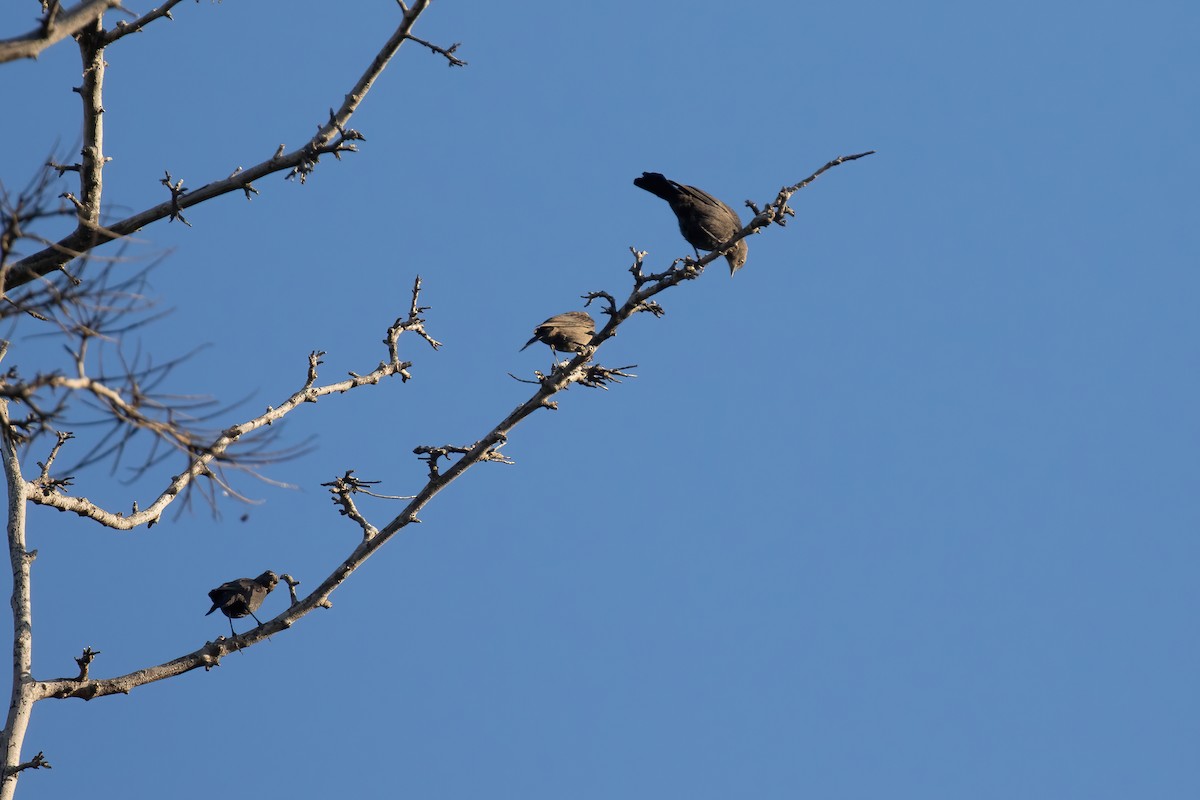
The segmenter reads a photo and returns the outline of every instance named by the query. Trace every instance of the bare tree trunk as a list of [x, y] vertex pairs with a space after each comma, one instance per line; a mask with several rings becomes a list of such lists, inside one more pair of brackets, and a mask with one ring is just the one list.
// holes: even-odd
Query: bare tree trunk
[[13, 650], [13, 673], [10, 705], [3, 734], [3, 765], [0, 774], [0, 800], [10, 800], [15, 794], [20, 768], [21, 750], [34, 701], [35, 683], [32, 676], [32, 648], [30, 588], [30, 565], [36, 554], [27, 552], [25, 535], [26, 511], [26, 483], [21, 473], [17, 449], [9, 423], [7, 400], [0, 400], [0, 454], [7, 484], [8, 498], [7, 530], [10, 560], [13, 578], [12, 606], [14, 631]]

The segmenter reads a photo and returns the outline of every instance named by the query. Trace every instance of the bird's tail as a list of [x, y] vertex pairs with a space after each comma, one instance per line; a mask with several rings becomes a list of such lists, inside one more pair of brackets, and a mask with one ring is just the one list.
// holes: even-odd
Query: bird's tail
[[633, 182], [635, 186], [651, 193], [665, 200], [669, 201], [677, 195], [679, 191], [675, 184], [660, 173], [644, 172], [640, 178], [635, 178]]

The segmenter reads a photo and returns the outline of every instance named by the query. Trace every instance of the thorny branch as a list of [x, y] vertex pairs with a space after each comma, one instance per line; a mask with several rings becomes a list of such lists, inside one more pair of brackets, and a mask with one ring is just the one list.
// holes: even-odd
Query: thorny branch
[[[63, 267], [81, 254], [104, 243], [127, 236], [153, 222], [166, 218], [182, 218], [181, 212], [190, 207], [233, 191], [253, 192], [252, 181], [280, 171], [304, 181], [323, 154], [355, 150], [353, 141], [363, 139], [361, 134], [347, 127], [349, 121], [382, 71], [410, 35], [415, 22], [428, 7], [431, 0], [416, 0], [409, 6], [403, 6], [403, 16], [399, 24], [345, 98], [343, 103], [304, 145], [290, 152], [281, 144], [270, 158], [244, 170], [240, 168], [228, 177], [182, 193], [149, 209], [104, 226], [99, 225], [100, 169], [104, 162], [100, 145], [100, 114], [96, 114], [95, 127], [85, 126], [84, 159], [80, 169], [81, 198], [70, 197], [78, 209], [78, 224], [74, 231], [43, 249], [13, 264], [6, 277], [5, 290], [20, 286]], [[87, 70], [89, 66], [98, 83], [91, 93], [86, 79], [81, 91], [87, 110], [89, 99], [95, 100], [91, 107], [99, 110], [99, 82], [102, 77], [103, 47], [123, 35], [129, 27], [151, 21], [148, 15], [131, 24], [106, 32], [98, 28], [79, 41]], [[87, 187], [95, 187], [94, 197], [87, 191]]]

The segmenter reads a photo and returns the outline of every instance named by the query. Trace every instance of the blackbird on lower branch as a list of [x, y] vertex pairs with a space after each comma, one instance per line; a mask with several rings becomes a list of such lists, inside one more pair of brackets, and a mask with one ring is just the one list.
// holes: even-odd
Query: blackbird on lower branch
[[236, 636], [232, 623], [232, 618], [242, 618], [248, 615], [253, 617], [258, 624], [262, 624], [254, 613], [262, 604], [265, 598], [276, 586], [278, 579], [274, 572], [268, 570], [256, 578], [242, 578], [227, 582], [210, 591], [209, 596], [213, 603], [206, 616], [218, 609], [229, 618], [231, 633]]
[[551, 347], [552, 351], [561, 352], [581, 352], [588, 344], [595, 333], [595, 324], [593, 319], [587, 312], [571, 311], [551, 317], [536, 327], [533, 336], [521, 349], [522, 351], [536, 341], [541, 341]]
[[[634, 179], [633, 184], [667, 201], [678, 220], [680, 230], [685, 240], [697, 250], [697, 258], [700, 249], [711, 251], [730, 238], [742, 228], [741, 220], [732, 208], [703, 190], [670, 180], [660, 173], [644, 172], [640, 178]], [[724, 255], [730, 266], [731, 275], [745, 264], [748, 252], [747, 242], [743, 239], [735, 243]]]

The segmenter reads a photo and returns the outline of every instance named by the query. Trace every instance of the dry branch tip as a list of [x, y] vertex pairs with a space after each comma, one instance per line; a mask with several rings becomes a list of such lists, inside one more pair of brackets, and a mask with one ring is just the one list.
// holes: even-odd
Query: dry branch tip
[[88, 675], [91, 663], [102, 652], [93, 650], [89, 645], [83, 651], [81, 656], [74, 658], [80, 670], [80, 675], [74, 679], [81, 682], [88, 680]]
[[462, 43], [454, 43], [448, 48], [442, 48], [427, 41], [407, 33], [405, 38], [423, 46], [427, 48], [435, 55], [441, 55], [446, 58], [449, 67], [466, 67], [468, 62], [462, 60], [453, 55]]

